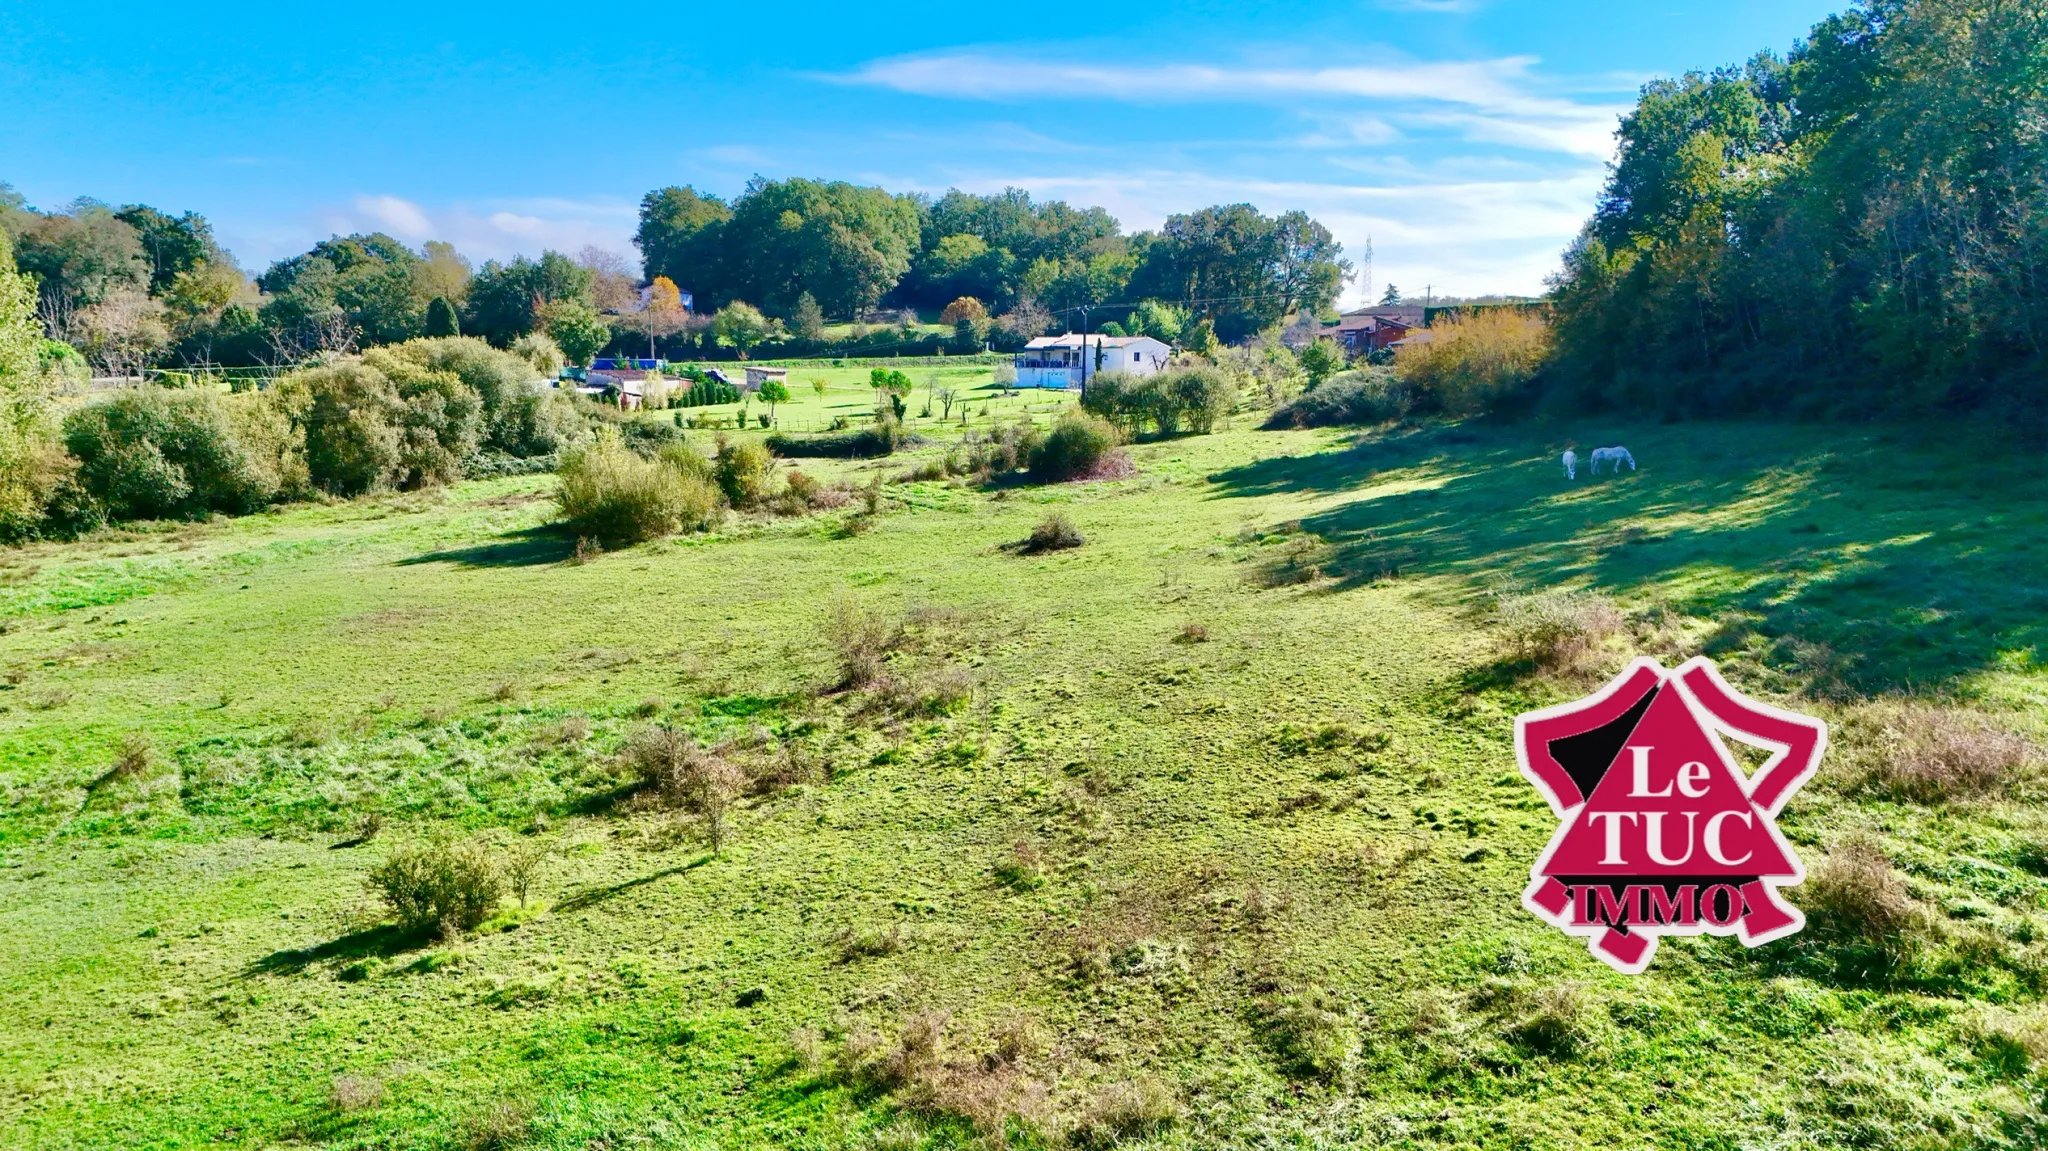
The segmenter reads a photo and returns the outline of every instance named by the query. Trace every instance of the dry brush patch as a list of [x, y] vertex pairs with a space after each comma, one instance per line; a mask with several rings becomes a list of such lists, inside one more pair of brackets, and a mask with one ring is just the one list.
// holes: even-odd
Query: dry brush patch
[[2040, 749], [2029, 740], [2006, 729], [1987, 716], [1961, 708], [1918, 703], [1885, 701], [1850, 711], [1842, 727], [1864, 786], [1872, 791], [1924, 804], [2001, 796], [2034, 772], [2041, 759]]

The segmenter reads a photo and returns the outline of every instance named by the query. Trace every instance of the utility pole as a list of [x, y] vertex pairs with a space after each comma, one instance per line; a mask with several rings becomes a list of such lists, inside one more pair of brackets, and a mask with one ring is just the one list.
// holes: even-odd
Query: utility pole
[[1081, 358], [1081, 397], [1085, 403], [1088, 374], [1088, 330], [1090, 326], [1089, 315], [1089, 306], [1082, 305], [1078, 307], [1082, 315], [1083, 321], [1080, 344], [1078, 354]]

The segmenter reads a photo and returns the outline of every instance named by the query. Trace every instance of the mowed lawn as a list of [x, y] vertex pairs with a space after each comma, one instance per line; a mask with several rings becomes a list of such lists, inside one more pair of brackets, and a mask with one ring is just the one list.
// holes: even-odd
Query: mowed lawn
[[[958, 436], [962, 430], [1012, 422], [1019, 418], [1046, 419], [1073, 401], [1069, 393], [1032, 389], [1016, 390], [996, 386], [990, 364], [969, 362], [958, 364], [908, 363], [890, 368], [910, 378], [914, 389], [904, 398], [908, 431], [927, 436]], [[825, 431], [839, 418], [856, 425], [872, 417], [878, 396], [871, 383], [871, 367], [836, 367], [804, 363], [772, 365], [788, 367], [789, 402], [774, 406], [774, 427], [790, 434]], [[768, 406], [750, 396], [746, 403], [651, 411], [644, 418], [679, 418], [686, 422], [697, 415], [731, 422], [744, 413], [750, 427], [757, 426], [759, 417], [770, 414]], [[723, 361], [695, 366], [720, 370], [737, 383], [748, 364]], [[953, 392], [953, 401], [949, 406], [938, 393]], [[820, 381], [826, 385], [822, 393], [815, 387]], [[873, 361], [887, 367], [889, 360]], [[687, 380], [673, 387], [687, 387]]]
[[[1219, 434], [1132, 446], [1132, 479], [1044, 488], [895, 482], [922, 457], [802, 466], [828, 482], [890, 481], [877, 523], [855, 531], [849, 509], [726, 527], [576, 561], [573, 537], [550, 529], [552, 476], [523, 477], [0, 553], [0, 1145], [12, 1147], [928, 1147], [1094, 1141], [1165, 1147], [2039, 1147], [2044, 1077], [2027, 1044], [2048, 980], [2048, 826], [2038, 782], [1969, 801], [1909, 802], [1871, 792], [1856, 770], [1870, 701], [1903, 693], [1963, 703], [2037, 740], [2043, 732], [2048, 477], [2037, 460], [1932, 431], [1726, 425], [1451, 425], [1373, 433], [1255, 431], [1244, 415]], [[1837, 720], [1837, 751], [1783, 818], [1809, 865], [1851, 831], [1872, 836], [1902, 871], [1916, 918], [1896, 955], [1813, 933], [1751, 952], [1728, 940], [1667, 941], [1645, 976], [1619, 977], [1517, 903], [1552, 817], [1513, 766], [1512, 715], [1586, 691], [1635, 651], [1670, 659], [1713, 651], [1739, 685]], [[435, 833], [553, 849], [528, 895], [475, 934], [436, 942], [389, 929], [363, 881], [392, 848]], [[655, 723], [685, 728], [762, 779], [714, 856], [695, 818], [639, 795], [620, 749]], [[1492, 603], [1559, 587], [1613, 596], [1631, 623], [1578, 668], [1544, 672], [1503, 653]], [[841, 691], [828, 621], [848, 599], [903, 625], [884, 686]], [[832, 1072], [836, 1051], [924, 1027], [940, 1037], [913, 1089]], [[1642, 471], [1567, 484], [1555, 463], [1565, 439], [1628, 443]], [[1011, 546], [1056, 511], [1087, 536], [1079, 549], [1028, 556]], [[873, 394], [850, 376], [829, 380], [826, 403], [864, 413]], [[1121, 1126], [1132, 1082], [1164, 1101]]]

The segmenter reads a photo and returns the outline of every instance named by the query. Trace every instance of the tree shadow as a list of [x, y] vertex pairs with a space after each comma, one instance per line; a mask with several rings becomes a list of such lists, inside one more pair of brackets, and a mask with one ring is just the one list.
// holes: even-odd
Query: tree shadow
[[425, 553], [397, 561], [400, 567], [434, 563], [449, 563], [470, 568], [497, 568], [547, 565], [563, 562], [575, 554], [576, 538], [557, 525], [544, 525], [507, 533], [494, 542]]
[[1325, 548], [1318, 565], [1336, 593], [1400, 574], [1459, 576], [1474, 587], [1507, 584], [1531, 591], [1572, 585], [1660, 602], [1718, 625], [1708, 649], [1755, 651], [1798, 661], [1856, 693], [1949, 685], [1986, 668], [2035, 666], [2048, 639], [2048, 583], [2035, 574], [2048, 564], [2048, 474], [2030, 453], [1972, 451], [1968, 431], [1727, 424], [1645, 425], [1603, 431], [1634, 449], [1641, 472], [1566, 481], [1549, 442], [1565, 439], [1554, 426], [1482, 423], [1369, 436], [1338, 450], [1267, 459], [1213, 475], [1220, 499], [1308, 492], [1327, 506], [1299, 521]]
[[627, 892], [675, 875], [686, 873], [710, 862], [714, 855], [708, 852], [688, 862], [656, 871], [644, 876], [611, 885], [587, 889], [560, 902], [555, 908], [556, 914], [583, 910], [609, 900]]
[[250, 963], [240, 972], [243, 978], [276, 974], [294, 975], [317, 963], [341, 959], [385, 958], [424, 946], [433, 938], [431, 930], [387, 924], [348, 934], [310, 948], [279, 950]]

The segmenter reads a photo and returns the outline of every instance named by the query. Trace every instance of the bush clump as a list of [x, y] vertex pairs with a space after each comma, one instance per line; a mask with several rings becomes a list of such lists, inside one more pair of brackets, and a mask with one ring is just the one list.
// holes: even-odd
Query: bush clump
[[1597, 594], [1565, 591], [1552, 591], [1528, 595], [1503, 596], [1495, 604], [1503, 641], [1512, 656], [1548, 668], [1566, 667], [1621, 629], [1625, 617], [1611, 601]]
[[1369, 368], [1339, 373], [1319, 387], [1303, 393], [1275, 410], [1265, 425], [1268, 429], [1377, 424], [1404, 417], [1414, 404], [1408, 388], [1386, 369]]
[[1069, 411], [1062, 415], [1051, 431], [1033, 447], [1029, 460], [1029, 472], [1034, 481], [1044, 483], [1090, 478], [1104, 472], [1113, 461], [1120, 439], [1117, 428], [1107, 420], [1085, 411]]
[[1197, 367], [1139, 376], [1109, 371], [1090, 378], [1082, 399], [1083, 409], [1114, 422], [1128, 439], [1143, 434], [1149, 425], [1163, 435], [1175, 435], [1184, 429], [1205, 435], [1237, 405], [1238, 387], [1231, 377], [1215, 367]]
[[759, 443], [749, 440], [733, 440], [721, 444], [714, 471], [716, 483], [733, 507], [745, 509], [758, 507], [770, 497], [774, 458], [768, 449]]
[[1021, 549], [1027, 555], [1081, 547], [1086, 541], [1085, 537], [1063, 513], [1054, 513], [1035, 526]]
[[902, 640], [902, 626], [898, 620], [848, 594], [842, 594], [832, 601], [825, 632], [837, 656], [841, 675], [840, 685], [849, 688], [867, 687], [882, 678], [884, 657]]
[[665, 802], [691, 811], [703, 818], [707, 837], [714, 851], [721, 851], [727, 839], [731, 809], [747, 784], [745, 773], [717, 750], [700, 747], [689, 733], [661, 724], [636, 734], [629, 743], [625, 755], [645, 784], [654, 789]]
[[1410, 340], [1396, 351], [1394, 373], [1411, 391], [1421, 409], [1459, 416], [1484, 412], [1533, 381], [1550, 353], [1551, 335], [1547, 322], [1520, 310], [1484, 309], [1467, 316], [1441, 319], [1420, 338]]
[[410, 930], [439, 929], [445, 936], [472, 929], [490, 914], [502, 897], [502, 877], [488, 849], [481, 842], [434, 839], [401, 847], [370, 873], [369, 886], [385, 902], [403, 928]]
[[77, 480], [112, 519], [194, 517], [210, 513], [247, 514], [305, 487], [304, 463], [297, 448], [261, 407], [260, 396], [229, 397], [208, 389], [175, 390], [149, 387], [123, 390], [107, 401], [74, 410], [64, 422], [64, 443], [78, 462]]
[[[499, 350], [477, 337], [454, 337], [414, 340], [365, 352], [364, 360], [395, 377], [391, 365], [405, 361], [427, 371], [451, 375], [475, 393], [482, 406], [479, 446], [519, 457], [547, 455], [567, 445], [575, 421], [552, 394], [536, 384], [541, 372], [534, 360]], [[544, 358], [545, 349], [532, 347], [533, 356]]]
[[396, 380], [367, 359], [352, 359], [296, 371], [281, 378], [273, 394], [297, 434], [303, 438], [309, 478], [314, 485], [340, 496], [394, 488], [405, 490], [449, 482], [459, 475], [460, 461], [476, 449], [480, 412], [477, 394], [453, 374], [425, 369], [388, 356], [378, 359], [396, 374]]
[[685, 448], [664, 448], [662, 455], [650, 460], [628, 449], [614, 431], [605, 428], [593, 444], [569, 452], [562, 461], [557, 502], [564, 517], [579, 534], [611, 543], [635, 543], [685, 530], [704, 530], [714, 526], [720, 513], [719, 492], [698, 469], [701, 458]]
[[778, 432], [766, 437], [765, 446], [776, 455], [788, 458], [876, 458], [891, 455], [902, 441], [901, 426], [892, 418], [879, 420], [867, 427], [845, 433], [791, 436]]

